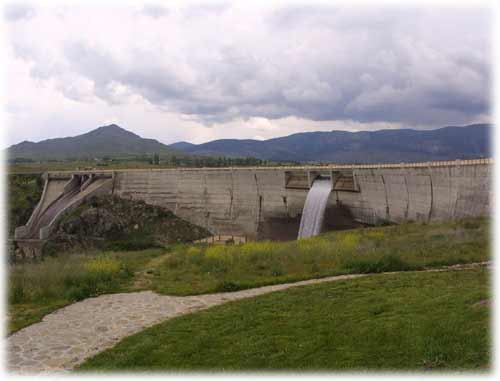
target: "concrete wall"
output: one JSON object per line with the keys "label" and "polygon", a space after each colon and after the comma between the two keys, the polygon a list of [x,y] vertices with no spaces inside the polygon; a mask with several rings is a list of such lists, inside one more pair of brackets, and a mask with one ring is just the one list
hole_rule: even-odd
{"label": "concrete wall", "polygon": [[360,190],[358,198],[343,194],[339,194],[339,200],[348,206],[355,217],[364,222],[374,224],[384,221],[399,222],[410,220],[415,221],[433,221],[446,220],[477,216],[484,216],[490,214],[492,200],[492,173],[493,169],[491,164],[478,164],[474,165],[451,165],[420,167],[368,169],[356,169],[355,174]]}
{"label": "concrete wall", "polygon": [[[248,235],[251,239],[257,237],[264,221],[271,218],[292,218],[301,214],[308,189],[288,189],[285,185],[285,173],[290,167],[276,168],[169,169],[116,171],[113,193],[121,197],[141,200],[170,209],[180,217],[218,234]],[[435,221],[489,215],[492,201],[492,161],[488,159],[481,160],[408,164],[402,165],[330,166],[325,168],[351,170],[359,192],[333,191],[329,200],[330,205],[340,204],[348,208],[356,220],[370,224],[377,224],[385,221],[400,222],[408,220],[419,221]],[[317,171],[318,167],[295,167],[299,171]]]}

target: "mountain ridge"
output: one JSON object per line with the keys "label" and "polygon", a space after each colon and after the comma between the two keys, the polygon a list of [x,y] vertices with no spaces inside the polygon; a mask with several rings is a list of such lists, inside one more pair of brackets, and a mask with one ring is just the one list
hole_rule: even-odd
{"label": "mountain ridge", "polygon": [[289,161],[312,162],[337,162],[341,163],[362,162],[399,162],[461,159],[491,156],[491,124],[473,124],[466,126],[449,126],[432,130],[398,129],[386,129],[374,131],[326,131],[302,132],[282,137],[272,138],[264,141],[248,139],[221,139],[197,145],[176,146],[185,153],[200,155],[252,156],[260,159]]}
{"label": "mountain ridge", "polygon": [[373,131],[360,131],[354,132],[333,130],[329,131],[302,132],[266,140],[240,139],[221,139],[199,144],[195,144],[183,141],[167,145],[153,139],[144,138],[115,124],[99,127],[83,134],[70,137],[47,139],[39,142],[23,141],[6,149],[9,159],[38,159],[36,160],[118,157],[159,154],[165,157],[175,155],[184,156],[188,155],[205,156],[248,157],[279,162],[325,162],[348,163],[378,163],[465,159],[492,156],[491,142],[492,124],[476,124],[465,126],[450,126],[432,130],[398,129],[388,129]]}

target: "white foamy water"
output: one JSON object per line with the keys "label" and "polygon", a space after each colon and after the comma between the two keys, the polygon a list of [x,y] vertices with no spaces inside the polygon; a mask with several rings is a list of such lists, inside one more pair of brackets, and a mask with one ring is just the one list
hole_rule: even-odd
{"label": "white foamy water", "polygon": [[321,231],[326,207],[329,195],[331,192],[331,183],[329,179],[316,179],[313,183],[307,195],[301,219],[298,237],[299,239],[318,235]]}

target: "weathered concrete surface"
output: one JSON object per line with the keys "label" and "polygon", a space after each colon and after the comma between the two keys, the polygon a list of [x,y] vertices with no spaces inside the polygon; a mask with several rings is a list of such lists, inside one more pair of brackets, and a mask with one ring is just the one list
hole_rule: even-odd
{"label": "weathered concrete surface", "polygon": [[[353,275],[343,275],[264,287],[234,292],[182,297],[159,295],[149,291],[132,293],[104,295],[79,302],[66,307],[46,316],[42,322],[31,325],[10,336],[7,343],[9,371],[17,373],[48,373],[68,371],[98,353],[113,346],[122,339],[151,326],[174,317],[204,309],[230,301],[257,296],[294,287],[369,276],[369,274],[355,274]],[[446,269],[426,270],[431,271],[459,270],[480,266],[491,266],[490,262],[451,266]]]}
{"label": "weathered concrete surface", "polygon": [[[113,182],[108,191],[123,198],[137,199],[167,208],[183,219],[205,228],[215,234],[246,236],[251,239],[263,236],[263,228],[271,221],[297,218],[302,212],[309,185],[317,174],[330,175],[334,184],[328,203],[328,208],[339,206],[347,208],[355,220],[361,223],[376,224],[385,222],[420,221],[436,221],[490,215],[492,199],[492,179],[493,163],[491,159],[403,164],[365,165],[333,165],[322,167],[229,168],[185,169],[162,169],[78,172],[74,174],[113,175]],[[50,172],[47,190],[61,185],[52,181],[71,174],[67,172]]]}
{"label": "weathered concrete surface", "polygon": [[[168,208],[182,218],[206,228],[216,234],[245,235],[254,238],[258,236],[264,222],[272,218],[293,218],[301,214],[308,189],[287,189],[285,175],[287,171],[319,172],[318,167],[304,167],[296,168],[285,167],[281,168],[187,169],[175,169],[116,172],[115,193],[122,197],[136,198]],[[492,160],[476,160],[454,162],[372,166],[328,166],[324,171],[334,169],[351,170],[358,192],[333,191],[329,199],[329,205],[342,205],[348,208],[357,221],[370,224],[386,222],[450,220],[472,216],[484,216],[490,214],[492,195]]]}

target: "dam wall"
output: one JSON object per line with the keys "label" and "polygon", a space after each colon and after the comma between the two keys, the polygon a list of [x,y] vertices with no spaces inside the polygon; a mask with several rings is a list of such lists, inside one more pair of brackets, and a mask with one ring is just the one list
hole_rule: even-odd
{"label": "dam wall", "polygon": [[309,189],[316,176],[321,175],[331,179],[332,189],[328,202],[329,207],[341,206],[348,209],[355,220],[365,224],[398,223],[405,221],[440,221],[489,215],[492,207],[492,189],[493,161],[489,159],[403,164],[365,165],[340,165],[301,167],[176,169],[130,170],[114,171],[114,181],[112,193],[120,197],[139,200],[167,208],[183,219],[206,228],[215,234],[244,235],[250,238],[259,238],[267,221],[274,219],[293,219],[300,215]]}

